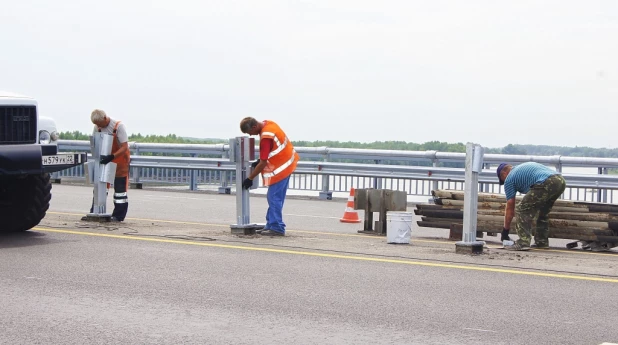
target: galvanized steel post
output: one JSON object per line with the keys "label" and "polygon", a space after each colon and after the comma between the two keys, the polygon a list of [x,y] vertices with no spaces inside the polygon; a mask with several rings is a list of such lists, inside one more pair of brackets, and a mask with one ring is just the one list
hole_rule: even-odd
{"label": "galvanized steel post", "polygon": [[[196,169],[191,169],[190,172],[190,190],[195,191],[196,189],[197,191]],[[191,157],[196,157],[196,155],[195,153],[191,153]]]}
{"label": "galvanized steel post", "polygon": [[[231,225],[231,233],[247,235],[255,234],[257,229],[262,229],[265,225],[259,225],[254,223],[250,223],[250,197],[249,190],[243,188],[243,181],[249,176],[250,161],[254,159],[255,153],[255,139],[244,136],[230,139],[230,161],[236,162],[236,205],[237,223]],[[251,189],[256,189],[258,185],[256,180]]]}
{"label": "galvanized steel post", "polygon": [[[605,202],[607,201],[602,201],[607,199],[606,192],[606,190],[600,189],[600,188],[596,190],[597,194],[596,201],[599,202]],[[602,167],[598,167],[598,173],[599,175],[603,175],[607,173],[607,169],[605,169]],[[605,196],[603,195],[604,193],[605,195]],[[598,186],[598,181],[597,184]]]}
{"label": "galvanized steel post", "polygon": [[[139,167],[133,167],[133,177],[132,179],[134,184],[139,184],[140,182],[140,178],[141,168]],[[140,151],[138,146],[137,145],[133,152],[135,155],[139,155]]]}
{"label": "galvanized steel post", "polygon": [[[326,174],[325,174],[321,176],[322,188],[322,189],[319,193],[319,199],[328,200],[332,200],[332,191],[330,191],[330,175]],[[328,162],[329,158],[329,155],[325,153],[323,161]]]}
{"label": "galvanized steel post", "polygon": [[[480,183],[480,191],[487,193],[490,193],[490,184],[488,183]],[[483,164],[483,169],[491,170],[491,164],[487,163],[485,164]]]}
{"label": "galvanized steel post", "polygon": [[104,165],[99,163],[101,156],[111,154],[113,140],[114,136],[99,132],[90,137],[91,143],[92,161],[87,162],[88,170],[88,174],[86,182],[91,182],[94,186],[92,204],[92,210],[81,220],[92,221],[106,222],[111,220],[111,214],[107,213],[106,207],[108,182],[113,184],[116,170],[116,163],[110,162]]}
{"label": "galvanized steel post", "polygon": [[[603,203],[607,203],[608,202],[607,199],[608,190],[607,189],[603,189],[603,193],[602,200]],[[603,168],[603,174],[606,175],[608,174],[608,168]]]}
{"label": "galvanized steel post", "polygon": [[[231,187],[229,186],[229,182],[231,178],[232,173],[230,172],[224,171],[220,173],[221,181],[220,180],[221,185],[218,189],[218,194],[231,194]],[[223,159],[230,159],[229,149],[228,151],[223,151],[222,156]]]}
{"label": "galvanized steel post", "polygon": [[[439,188],[438,181],[436,180],[435,179],[432,183],[432,190],[438,190]],[[433,159],[432,162],[432,166],[434,167],[438,167],[439,163],[440,162],[436,159]]]}
{"label": "galvanized steel post", "polygon": [[[378,189],[382,189],[383,185],[383,179],[378,177],[375,177],[374,180],[374,184],[373,188]],[[375,164],[382,164],[382,160],[375,160]]]}
{"label": "galvanized steel post", "polygon": [[456,243],[456,252],[467,254],[478,254],[482,253],[484,243],[476,240],[477,224],[478,196],[478,180],[479,174],[482,170],[483,163],[484,149],[480,145],[472,143],[467,143],[466,148],[465,173],[465,179],[463,219],[463,226],[462,241]]}

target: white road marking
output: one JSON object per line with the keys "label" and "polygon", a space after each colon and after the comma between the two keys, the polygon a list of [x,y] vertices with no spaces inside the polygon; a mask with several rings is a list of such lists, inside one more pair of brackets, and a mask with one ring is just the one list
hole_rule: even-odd
{"label": "white road marking", "polygon": [[337,217],[321,216],[310,215],[292,214],[285,214],[285,216],[295,216],[300,217],[317,218],[334,219],[338,219],[341,217]]}
{"label": "white road marking", "polygon": [[462,328],[465,330],[470,330],[484,332],[499,333],[496,331],[482,329],[470,328],[469,328]]}
{"label": "white road marking", "polygon": [[171,199],[184,199],[191,200],[210,201],[215,201],[216,199],[197,198],[185,197],[166,196],[156,195],[142,195],[148,197],[152,197],[156,199],[166,198]]}

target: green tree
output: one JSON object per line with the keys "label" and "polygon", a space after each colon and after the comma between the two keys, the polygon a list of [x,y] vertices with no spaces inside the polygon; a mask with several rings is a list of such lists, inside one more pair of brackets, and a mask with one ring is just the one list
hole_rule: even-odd
{"label": "green tree", "polygon": [[527,154],[526,150],[522,147],[518,145],[509,144],[503,148],[501,150],[503,154],[523,155]]}

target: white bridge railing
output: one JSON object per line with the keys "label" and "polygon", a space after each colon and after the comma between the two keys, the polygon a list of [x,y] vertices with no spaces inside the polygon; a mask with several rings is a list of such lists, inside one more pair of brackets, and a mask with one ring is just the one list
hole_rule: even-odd
{"label": "white bridge railing", "polygon": [[[290,189],[314,191],[324,198],[329,198],[333,192],[347,192],[352,188],[381,188],[405,191],[409,195],[430,195],[432,189],[454,189],[463,190],[465,153],[427,151],[375,150],[331,148],[295,147],[302,159],[290,183]],[[192,190],[207,187],[219,187],[220,191],[228,193],[234,177],[235,164],[229,161],[229,145],[130,143],[131,155],[131,179],[133,183],[171,184],[186,185]],[[618,175],[608,175],[608,168],[618,168],[618,159],[582,157],[484,154],[484,169],[479,175],[479,191],[497,193],[501,192],[494,169],[501,162],[515,164],[532,161],[548,165],[563,173],[567,183],[567,189],[562,197],[572,200],[607,202],[613,203],[614,193],[618,193]],[[89,141],[74,141],[60,140],[59,151],[90,151]],[[84,178],[83,165],[57,173],[56,178]],[[563,171],[565,167],[593,168],[591,173],[572,173]],[[443,163],[460,163],[461,168],[443,167]],[[338,162],[338,160],[352,160],[363,163]]]}

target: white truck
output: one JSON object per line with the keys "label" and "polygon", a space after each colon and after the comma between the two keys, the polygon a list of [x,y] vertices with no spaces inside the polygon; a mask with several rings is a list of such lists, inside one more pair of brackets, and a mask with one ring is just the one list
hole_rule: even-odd
{"label": "white truck", "polygon": [[52,187],[49,174],[58,171],[82,164],[87,161],[86,153],[58,153],[56,142],[58,138],[54,121],[49,118],[39,116],[36,100],[30,97],[0,91],[0,232],[11,232],[28,230],[37,225],[44,217],[49,207]]}

